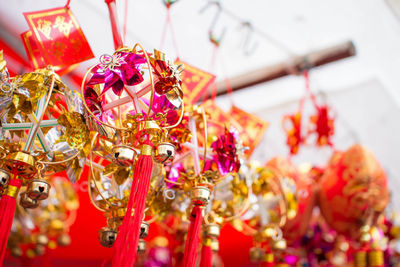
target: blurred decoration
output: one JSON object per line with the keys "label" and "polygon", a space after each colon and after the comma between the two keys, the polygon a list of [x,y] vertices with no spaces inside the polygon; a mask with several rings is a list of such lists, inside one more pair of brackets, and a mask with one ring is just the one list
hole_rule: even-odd
{"label": "blurred decoration", "polygon": [[361,237],[363,226],[371,227],[376,225],[385,208],[389,201],[389,192],[387,186],[387,178],[385,172],[373,155],[371,151],[360,145],[354,145],[344,152],[336,152],[332,157],[324,174],[319,182],[320,186],[319,198],[321,212],[328,224],[337,232],[355,240]]}
{"label": "blurred decoration", "polygon": [[[310,138],[311,137],[315,136],[315,142],[316,146],[324,146],[328,145],[334,147],[331,139],[335,132],[334,127],[334,117],[332,113],[332,110],[327,104],[321,105],[317,103],[316,97],[310,88],[309,73],[306,69],[303,73],[305,81],[305,93],[299,103],[299,107],[297,113],[285,115],[282,120],[283,128],[287,136],[287,140],[286,142],[289,148],[289,152],[292,156],[298,154],[300,146],[305,145]],[[305,102],[309,97],[317,114],[311,116],[309,120],[310,126],[308,126],[309,130],[305,134],[303,121],[304,113],[303,111]]]}
{"label": "blurred decoration", "polygon": [[26,257],[31,258],[45,254],[47,249],[53,250],[60,246],[69,246],[71,242],[69,234],[69,230],[71,226],[75,221],[77,210],[79,206],[79,202],[75,190],[65,177],[56,176],[51,179],[51,188],[48,199],[44,200],[41,205],[41,209],[28,210],[21,207],[17,209],[14,219],[13,224],[8,242],[8,246],[11,252],[14,257]]}

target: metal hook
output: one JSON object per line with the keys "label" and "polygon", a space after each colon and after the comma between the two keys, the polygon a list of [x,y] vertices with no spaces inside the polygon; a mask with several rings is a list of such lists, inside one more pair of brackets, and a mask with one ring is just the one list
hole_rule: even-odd
{"label": "metal hook", "polygon": [[217,0],[213,1],[209,1],[206,6],[203,7],[200,11],[200,13],[202,13],[208,8],[213,5],[215,5],[217,9],[216,8],[216,12],[213,18],[209,28],[209,39],[214,45],[219,46],[224,36],[226,31],[226,27],[224,27],[219,37],[217,37],[214,30],[218,20],[222,11],[222,7],[219,1]]}
{"label": "metal hook", "polygon": [[177,0],[163,0],[163,2],[167,8],[168,8],[174,4],[175,3],[179,1]]}
{"label": "metal hook", "polygon": [[254,41],[253,43],[252,41],[252,37],[254,33],[254,29],[252,25],[249,21],[245,21],[244,23],[243,21],[241,26],[245,29],[245,33],[244,40],[242,44],[244,54],[248,56],[252,54],[256,49],[258,45],[258,42]]}

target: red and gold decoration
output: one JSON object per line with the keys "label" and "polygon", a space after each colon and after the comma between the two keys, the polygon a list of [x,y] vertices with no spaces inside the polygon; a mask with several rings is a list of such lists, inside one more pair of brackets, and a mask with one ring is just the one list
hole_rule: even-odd
{"label": "red and gold decoration", "polygon": [[339,233],[355,239],[359,238],[361,234],[361,228],[365,225],[372,226],[376,224],[379,217],[384,210],[389,200],[389,192],[387,186],[387,178],[383,169],[372,153],[366,148],[360,145],[354,145],[344,152],[335,153],[332,157],[326,170],[319,183],[320,187],[319,199],[321,211],[326,221],[333,229]]}
{"label": "red and gold decoration", "polygon": [[[314,93],[310,90],[310,82],[308,70],[304,70],[303,74],[305,81],[305,87],[306,89],[305,94],[300,101],[298,110],[296,113],[284,115],[281,123],[286,134],[286,143],[288,146],[290,155],[294,155],[298,154],[300,147],[308,143],[309,139],[315,139],[315,146],[329,146],[333,147],[333,143],[332,138],[335,132],[335,125],[334,127],[335,120],[332,108],[327,104],[319,104]],[[307,99],[310,99],[316,114],[310,116],[309,121],[309,125],[305,126],[303,121],[304,115],[304,104]]]}
{"label": "red and gold decoration", "polygon": [[21,35],[27,54],[34,69],[46,67],[48,65],[52,65],[58,73],[65,73],[77,67],[77,63],[93,58],[94,56],[85,36],[75,17],[68,6],[64,7],[32,12],[23,13],[28,23],[30,30]]}

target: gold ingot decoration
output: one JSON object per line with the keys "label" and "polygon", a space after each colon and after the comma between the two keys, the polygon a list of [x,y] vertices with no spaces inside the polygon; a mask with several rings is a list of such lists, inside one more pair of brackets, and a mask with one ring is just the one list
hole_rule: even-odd
{"label": "gold ingot decoration", "polygon": [[23,208],[30,209],[37,208],[39,205],[38,201],[36,199],[32,199],[28,196],[26,192],[22,192],[20,196],[20,204]]}
{"label": "gold ingot decoration", "polygon": [[165,142],[164,142],[157,145],[154,158],[156,162],[163,164],[164,163],[168,163],[173,161],[175,157],[175,152],[176,148],[173,144]]}
{"label": "gold ingot decoration", "polygon": [[140,133],[144,132],[143,133],[152,135],[156,136],[160,136],[162,132],[161,128],[159,126],[156,121],[151,120],[147,120],[145,121],[141,121],[138,123],[137,130]]}
{"label": "gold ingot decoration", "polygon": [[204,186],[197,186],[192,189],[191,194],[192,203],[196,205],[207,205],[209,201],[211,192],[209,188]]}
{"label": "gold ingot decoration", "polygon": [[258,262],[262,260],[264,253],[262,249],[257,247],[252,247],[251,249],[250,247],[249,253],[250,261],[253,262]]}
{"label": "gold ingot decoration", "polygon": [[24,178],[29,179],[33,177],[37,172],[35,166],[35,160],[33,156],[25,152],[15,152],[8,155],[5,164],[9,170],[16,173],[18,175],[23,177]]}
{"label": "gold ingot decoration", "polygon": [[217,224],[206,224],[204,228],[204,235],[207,237],[214,237],[218,238],[220,235],[220,226]]}
{"label": "gold ingot decoration", "polygon": [[33,180],[28,184],[27,191],[26,191],[29,198],[37,200],[43,200],[48,198],[50,190],[51,187],[49,183],[44,180],[40,179],[37,179]]}
{"label": "gold ingot decoration", "polygon": [[98,232],[98,238],[101,245],[105,247],[110,248],[112,247],[117,237],[117,231],[108,227],[102,227]]}
{"label": "gold ingot decoration", "polygon": [[7,185],[10,179],[10,174],[9,172],[5,170],[0,168],[0,188],[5,188]]}
{"label": "gold ingot decoration", "polygon": [[140,254],[145,252],[146,250],[146,243],[143,239],[139,239],[138,245],[137,252],[140,253]]}
{"label": "gold ingot decoration", "polygon": [[129,146],[125,145],[119,145],[112,148],[113,160],[114,163],[120,166],[123,166],[128,167],[133,165],[134,164],[137,153],[135,149]]}
{"label": "gold ingot decoration", "polygon": [[142,221],[140,231],[140,238],[143,239],[147,237],[149,232],[149,223],[148,223],[144,221]]}

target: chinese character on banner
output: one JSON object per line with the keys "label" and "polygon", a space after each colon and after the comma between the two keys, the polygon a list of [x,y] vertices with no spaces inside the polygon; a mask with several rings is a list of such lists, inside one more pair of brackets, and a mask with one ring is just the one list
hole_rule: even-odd
{"label": "chinese character on banner", "polygon": [[204,93],[215,80],[216,76],[210,73],[201,70],[187,63],[180,61],[178,58],[175,63],[175,65],[184,64],[184,69],[181,74],[182,84],[182,88],[184,95],[185,102],[192,104],[196,103]]}
{"label": "chinese character on banner", "polygon": [[[243,143],[243,145],[249,147],[249,150],[245,151],[245,155],[249,158],[256,147],[262,139],[266,130],[268,126],[268,123],[256,116],[252,114],[246,112],[234,106],[233,105],[229,113],[230,118],[241,126],[240,128],[238,127],[239,134]],[[232,125],[236,126],[235,125],[232,121]]]}
{"label": "chinese character on banner", "polygon": [[30,31],[26,32],[21,35],[28,55],[34,68],[39,68],[48,65],[54,66],[57,71],[65,73],[77,66],[76,64],[94,57],[93,53],[81,28],[76,19],[69,8],[64,7],[53,9],[23,13],[29,25]]}

